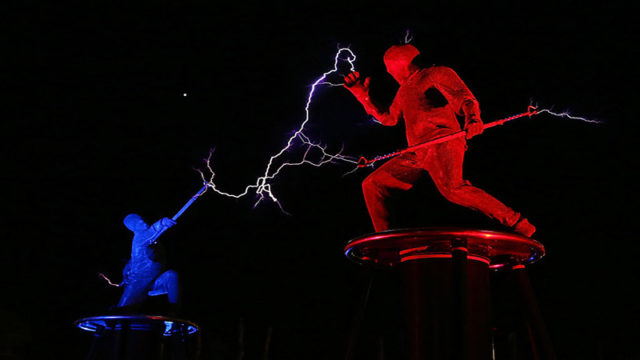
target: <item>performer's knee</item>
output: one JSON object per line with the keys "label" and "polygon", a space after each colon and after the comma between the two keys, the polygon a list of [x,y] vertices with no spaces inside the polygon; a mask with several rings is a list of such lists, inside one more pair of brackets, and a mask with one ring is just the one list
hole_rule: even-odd
{"label": "performer's knee", "polygon": [[173,270],[168,270],[164,272],[163,275],[164,282],[169,283],[177,283],[178,281],[179,276],[177,272]]}
{"label": "performer's knee", "polygon": [[441,186],[439,189],[442,195],[448,200],[454,203],[458,204],[464,201],[464,185],[455,185],[457,186],[449,185],[445,186]]}
{"label": "performer's knee", "polygon": [[172,278],[170,279],[175,279],[177,280],[179,275],[178,274],[175,270],[167,270],[165,273],[167,277]]}
{"label": "performer's knee", "polygon": [[366,196],[369,196],[379,192],[379,186],[375,180],[372,176],[369,176],[363,180],[362,185],[363,194]]}

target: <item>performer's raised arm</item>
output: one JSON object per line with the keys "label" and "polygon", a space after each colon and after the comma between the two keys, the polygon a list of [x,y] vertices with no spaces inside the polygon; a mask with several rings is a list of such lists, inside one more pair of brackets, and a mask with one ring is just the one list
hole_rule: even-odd
{"label": "performer's raised arm", "polygon": [[156,231],[161,233],[168,229],[176,224],[176,221],[166,217],[162,218],[152,225],[152,228]]}
{"label": "performer's raised arm", "polygon": [[155,243],[160,235],[165,231],[176,224],[176,221],[166,217],[159,220],[153,224],[150,228],[152,232],[149,239],[149,243]]}
{"label": "performer's raised arm", "polygon": [[134,233],[135,238],[139,239],[146,244],[153,244],[161,234],[169,228],[177,223],[173,220],[165,217],[159,220],[150,227],[138,214],[129,214],[124,220],[125,226]]}
{"label": "performer's raised arm", "polygon": [[368,77],[361,79],[359,72],[353,72],[344,77],[344,87],[348,89],[364,107],[366,112],[374,117],[377,121],[386,126],[392,126],[396,125],[401,115],[401,112],[394,102],[387,111],[380,108],[372,102],[369,96],[369,88],[370,78]]}

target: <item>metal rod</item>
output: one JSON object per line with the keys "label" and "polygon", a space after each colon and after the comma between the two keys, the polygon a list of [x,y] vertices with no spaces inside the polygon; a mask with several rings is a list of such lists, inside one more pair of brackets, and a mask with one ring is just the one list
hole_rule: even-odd
{"label": "metal rod", "polygon": [[172,220],[176,220],[186,211],[188,207],[192,205],[195,200],[203,194],[206,190],[208,186],[206,183],[195,195],[193,195],[191,199],[172,217]]}
{"label": "metal rod", "polygon": [[[426,142],[409,147],[389,154],[378,156],[370,160],[366,159],[365,157],[361,157],[358,162],[358,167],[364,167],[372,164],[378,161],[390,158],[408,152],[414,151],[418,149],[437,144],[449,141],[456,138],[466,136],[466,132],[465,130],[430,140]],[[526,112],[485,124],[484,125],[483,129],[487,129],[493,127],[503,124],[508,121],[527,116],[531,116],[537,114],[537,109],[533,106],[529,106],[527,112]]]}

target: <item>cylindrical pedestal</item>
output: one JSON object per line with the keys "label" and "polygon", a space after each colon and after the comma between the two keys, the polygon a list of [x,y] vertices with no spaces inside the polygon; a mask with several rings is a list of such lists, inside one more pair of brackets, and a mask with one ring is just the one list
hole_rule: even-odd
{"label": "cylindrical pedestal", "polygon": [[486,262],[475,260],[458,259],[454,256],[449,258],[416,258],[399,264],[404,282],[406,307],[407,331],[409,346],[410,360],[432,359],[490,359],[491,345],[489,310],[489,268]]}
{"label": "cylindrical pedestal", "polygon": [[406,328],[406,336],[408,348],[408,358],[412,360],[437,359],[476,360],[488,360],[492,358],[489,277],[490,269],[534,262],[544,255],[544,247],[534,240],[515,234],[478,230],[446,229],[389,230],[351,240],[345,249],[346,256],[356,262],[398,267],[404,281]]}
{"label": "cylindrical pedestal", "polygon": [[86,360],[148,360],[165,359],[178,360],[197,359],[199,350],[199,338],[197,325],[189,321],[162,316],[136,315],[115,315],[90,317],[77,320],[75,324],[78,328],[95,333]]}
{"label": "cylindrical pedestal", "polygon": [[552,360],[556,358],[553,350],[552,345],[535,298],[530,282],[523,265],[518,265],[513,267],[522,298],[523,306],[524,318],[529,335],[529,344],[535,359],[539,359]]}

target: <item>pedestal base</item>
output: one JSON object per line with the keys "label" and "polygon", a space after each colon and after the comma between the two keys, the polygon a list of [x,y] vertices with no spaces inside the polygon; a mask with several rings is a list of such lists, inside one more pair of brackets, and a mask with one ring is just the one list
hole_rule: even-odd
{"label": "pedestal base", "polygon": [[438,228],[428,229],[395,230],[371,234],[351,240],[344,249],[348,258],[360,264],[397,267],[400,272],[404,291],[405,337],[409,347],[408,358],[413,360],[436,359],[492,360],[490,293],[490,270],[521,268],[536,261],[544,256],[545,250],[539,242],[517,234],[480,230]]}

